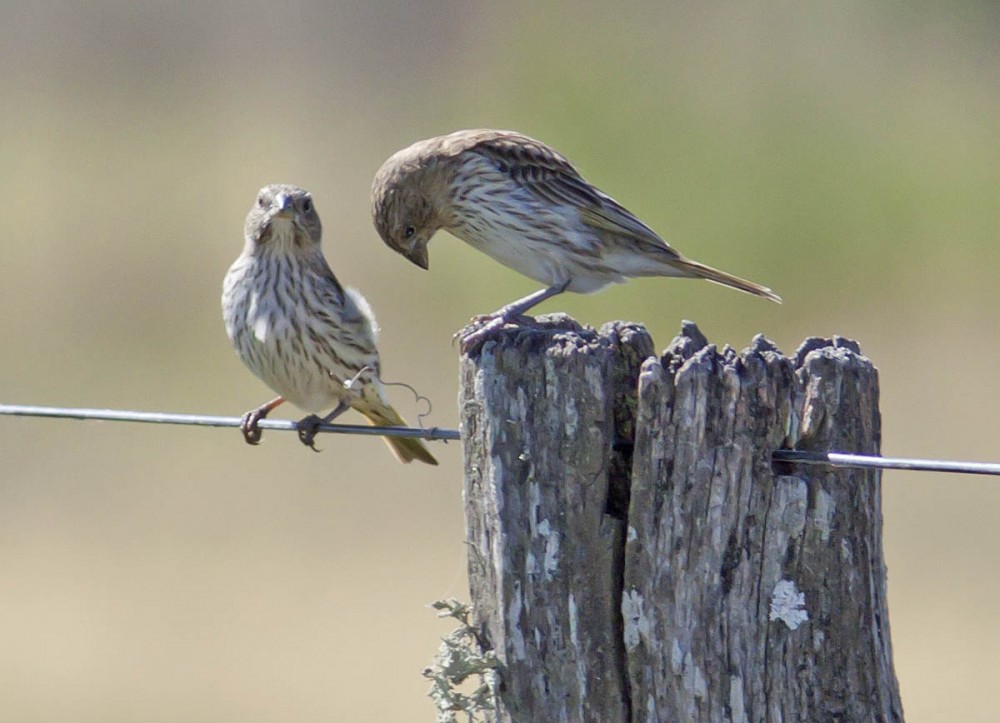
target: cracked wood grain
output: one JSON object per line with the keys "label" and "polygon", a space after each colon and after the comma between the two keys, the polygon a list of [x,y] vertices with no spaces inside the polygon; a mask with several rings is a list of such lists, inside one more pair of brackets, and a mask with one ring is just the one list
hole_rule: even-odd
{"label": "cracked wood grain", "polygon": [[718,350],[688,321],[661,358],[653,356],[653,343],[642,327],[616,321],[595,332],[564,316],[542,317],[532,326],[505,330],[461,362],[461,407],[470,585],[482,646],[495,650],[502,664],[496,721],[899,721],[902,716],[889,639],[881,540],[881,501],[879,472],[804,467],[773,470],[769,455],[779,447],[879,453],[878,373],[853,342],[842,339],[808,339],[790,359],[759,335],[745,351]]}

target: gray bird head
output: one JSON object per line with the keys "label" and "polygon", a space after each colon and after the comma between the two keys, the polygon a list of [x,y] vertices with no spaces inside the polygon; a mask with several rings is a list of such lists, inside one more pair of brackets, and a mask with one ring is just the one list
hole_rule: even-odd
{"label": "gray bird head", "polygon": [[245,233],[247,242],[258,250],[274,245],[280,245],[286,249],[313,249],[319,246],[321,239],[321,223],[309,192],[294,185],[276,184],[262,187],[246,218]]}
{"label": "gray bird head", "polygon": [[428,243],[435,232],[444,226],[433,197],[439,185],[432,169],[421,167],[405,156],[405,150],[389,158],[378,171],[373,182],[371,198],[373,222],[383,241],[391,248],[424,270],[429,267]]}

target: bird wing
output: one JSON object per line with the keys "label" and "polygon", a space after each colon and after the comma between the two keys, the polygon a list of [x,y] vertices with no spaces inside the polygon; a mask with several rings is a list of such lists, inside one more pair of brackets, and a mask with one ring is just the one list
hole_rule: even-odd
{"label": "bird wing", "polygon": [[378,327],[368,301],[356,290],[342,287],[325,260],[319,259],[313,270],[315,274],[313,292],[317,297],[317,303],[310,311],[310,331],[313,343],[322,349],[332,364],[340,368],[328,370],[345,381],[367,367],[377,376],[379,372],[379,357],[376,345]]}
{"label": "bird wing", "polygon": [[634,243],[639,251],[652,247],[661,254],[665,251],[673,258],[680,258],[680,254],[666,243],[660,236],[620,204],[610,197],[598,191],[603,200],[600,205],[581,209],[580,213],[584,223],[596,229],[619,237],[623,237]]}
{"label": "bird wing", "polygon": [[370,329],[371,337],[373,342],[377,342],[380,329],[372,307],[366,298],[356,289],[348,287],[344,290],[346,294],[354,303],[361,315],[366,320],[368,329]]}
{"label": "bird wing", "polygon": [[599,205],[601,201],[599,192],[586,182],[567,159],[545,144],[520,134],[504,131],[477,131],[469,135],[465,150],[474,151],[488,160],[502,173],[518,184],[531,190],[549,202],[584,207]]}
{"label": "bird wing", "polygon": [[495,164],[499,171],[507,175],[514,181],[549,202],[574,207],[579,213],[583,222],[601,232],[628,239],[638,246],[655,246],[661,255],[665,249],[673,256],[680,257],[660,236],[620,204],[585,180],[569,160],[545,144],[520,134],[501,131],[474,131],[466,139],[465,150],[474,150]]}

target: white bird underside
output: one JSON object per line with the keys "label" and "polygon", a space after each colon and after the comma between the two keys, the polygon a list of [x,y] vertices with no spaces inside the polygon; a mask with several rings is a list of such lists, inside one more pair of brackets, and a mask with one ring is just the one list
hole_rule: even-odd
{"label": "white bird underside", "polygon": [[[369,305],[358,292],[348,288],[343,294],[325,277],[311,273],[308,265],[292,261],[296,288],[284,289],[268,285],[265,279],[274,277],[264,272],[263,266],[274,261],[265,255],[254,256],[242,255],[231,267],[225,279],[224,292],[230,299],[225,322],[228,334],[239,356],[252,372],[280,396],[303,410],[314,413],[329,411],[344,402],[351,403],[365,396],[374,396],[384,403],[384,394],[378,378],[379,360],[375,345],[377,330]],[[331,313],[325,318],[310,310],[303,301],[306,296],[321,299]],[[329,318],[337,318],[339,324],[333,325]]]}

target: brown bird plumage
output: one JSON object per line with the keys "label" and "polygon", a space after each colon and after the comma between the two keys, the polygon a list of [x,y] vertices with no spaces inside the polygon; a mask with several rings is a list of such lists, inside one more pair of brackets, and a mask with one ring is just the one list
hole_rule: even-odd
{"label": "brown bird plumage", "polygon": [[[255,445],[261,436],[257,422],[285,400],[311,413],[334,409],[321,419],[313,414],[299,422],[299,438],[312,448],[318,422],[331,420],[351,407],[376,426],[398,426],[406,423],[387,401],[380,377],[380,361],[376,346],[377,326],[368,303],[357,291],[340,286],[321,251],[321,224],[309,192],[291,185],[273,185],[262,188],[245,221],[245,247],[226,275],[223,288],[222,307],[227,333],[240,359],[280,397],[244,415],[242,429],[247,442]],[[418,438],[384,437],[387,444],[400,462],[417,460],[430,464],[438,463]]]}
{"label": "brown bird plumage", "polygon": [[566,158],[542,142],[515,132],[483,129],[462,131],[417,142],[391,156],[376,173],[372,188],[372,213],[375,226],[386,244],[422,268],[429,268],[428,243],[437,230],[445,230],[500,262],[547,286],[491,315],[501,322],[514,319],[539,302],[563,291],[589,293],[631,277],[664,276],[705,279],[781,303],[779,297],[767,288],[683,257],[626,208],[585,180]]}

